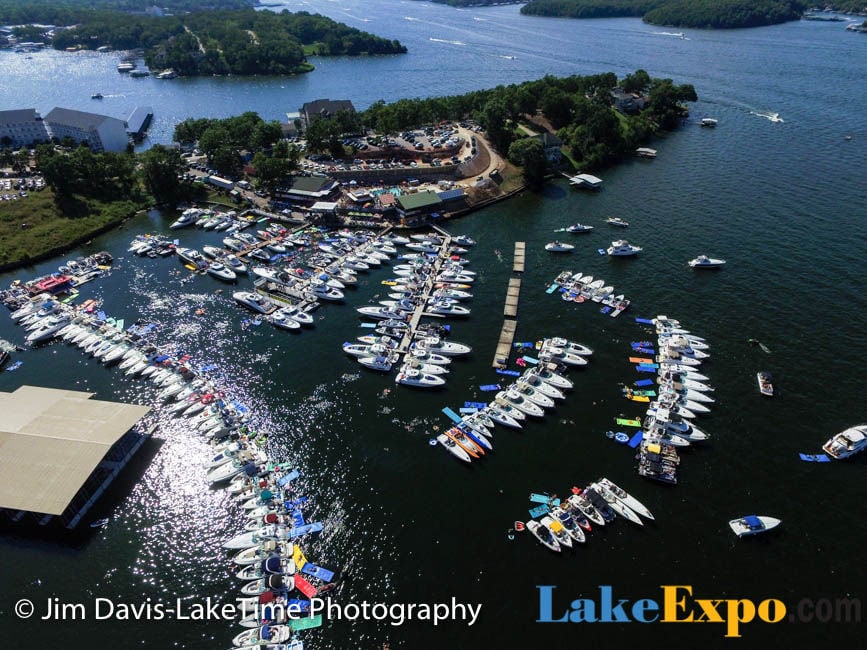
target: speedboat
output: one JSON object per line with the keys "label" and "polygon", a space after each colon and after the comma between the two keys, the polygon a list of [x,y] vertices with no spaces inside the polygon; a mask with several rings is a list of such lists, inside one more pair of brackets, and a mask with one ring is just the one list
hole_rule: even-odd
{"label": "speedboat", "polygon": [[410,352],[407,357],[423,363],[427,363],[437,365],[447,365],[451,363],[452,359],[449,357],[439,354],[431,352],[424,348],[411,346]]}
{"label": "speedboat", "polygon": [[556,240],[545,245],[545,250],[551,252],[570,252],[575,249],[574,245],[573,245]]}
{"label": "speedboat", "polygon": [[724,265],[725,265],[726,261],[722,259],[709,258],[707,255],[700,255],[689,261],[688,264],[692,269],[710,269],[719,268]]}
{"label": "speedboat", "polygon": [[532,375],[526,375],[519,378],[516,382],[516,386],[527,386],[539,393],[553,399],[564,399],[565,395],[556,387],[541,380],[538,376]]}
{"label": "speedboat", "polygon": [[516,408],[505,399],[495,397],[495,399],[488,406],[494,408],[498,411],[510,417],[520,423],[527,419],[527,414]]}
{"label": "speedboat", "polygon": [[288,625],[269,625],[265,624],[260,628],[248,629],[234,637],[233,641],[233,645],[239,648],[251,646],[264,648],[271,647],[279,647],[275,644],[281,644],[291,639],[294,634],[293,628]]}
{"label": "speedboat", "polygon": [[714,118],[702,118],[699,124],[703,127],[713,128],[717,126],[718,120]]}
{"label": "speedboat", "polygon": [[472,238],[466,235],[458,235],[452,239],[453,242],[462,246],[474,246],[477,242]]}
{"label": "speedboat", "polygon": [[633,510],[623,502],[618,499],[612,492],[605,487],[597,483],[592,483],[590,487],[604,499],[615,512],[636,525],[644,526],[643,522]]}
{"label": "speedboat", "polygon": [[733,532],[739,537],[750,536],[769,531],[783,523],[779,519],[768,516],[749,515],[744,517],[729,521],[729,525]]}
{"label": "speedboat", "polygon": [[827,441],[823,446],[823,450],[830,456],[838,460],[850,457],[867,448],[867,424],[855,426],[847,429],[837,434]]}
{"label": "speedboat", "polygon": [[318,280],[312,280],[309,287],[312,294],[317,298],[332,301],[340,301],[344,299],[344,294],[340,290],[330,286],[323,282]]}
{"label": "speedboat", "polygon": [[[565,532],[575,541],[582,543],[586,542],[586,537],[582,528],[576,521],[573,515],[568,507],[555,506],[551,511],[550,518],[560,524]],[[540,522],[546,523],[544,517]]]}
{"label": "speedboat", "polygon": [[606,525],[606,520],[602,515],[588,499],[582,495],[578,494],[572,494],[567,498],[568,503],[584,515],[592,522],[600,526]]}
{"label": "speedboat", "polygon": [[562,547],[571,548],[573,544],[571,535],[566,530],[563,524],[558,520],[553,519],[550,515],[545,515],[540,519],[539,523],[547,528],[551,532],[553,536]]}
{"label": "speedboat", "polygon": [[233,299],[240,304],[256,312],[266,314],[274,311],[275,305],[267,298],[257,293],[243,291],[241,292],[236,292],[232,294]]}
{"label": "speedboat", "polygon": [[70,316],[66,314],[57,314],[46,317],[39,322],[39,326],[31,331],[26,338],[27,343],[32,345],[49,339],[55,336],[62,328],[66,327],[70,320]]}
{"label": "speedboat", "polygon": [[559,363],[575,366],[584,366],[588,363],[586,358],[568,352],[562,348],[547,346],[543,346],[537,358],[541,361]]}
{"label": "speedboat", "polygon": [[634,256],[643,250],[641,247],[629,244],[628,240],[617,240],[612,242],[611,246],[607,250],[607,254],[610,256]]}
{"label": "speedboat", "polygon": [[471,462],[472,460],[471,456],[451,438],[444,434],[440,434],[435,438],[438,442],[457,458],[465,462]]}
{"label": "speedboat", "polygon": [[206,261],[203,255],[195,249],[182,247],[176,247],[175,251],[178,257],[185,262],[197,266],[206,262]]}
{"label": "speedboat", "polygon": [[278,309],[275,315],[278,313],[287,318],[290,318],[298,322],[299,324],[304,325],[312,326],[314,323],[313,317],[308,313],[299,308],[297,305],[287,305]]}
{"label": "speedboat", "polygon": [[494,403],[489,404],[481,411],[488,415],[495,423],[512,428],[522,428],[521,423],[509,413]]}
{"label": "speedboat", "polygon": [[759,388],[761,394],[767,396],[774,396],[774,388],[771,379],[771,373],[764,371],[757,372],[757,380]]}
{"label": "speedboat", "polygon": [[527,528],[539,541],[541,543],[552,551],[560,552],[562,548],[549,528],[533,520],[527,522]]}
{"label": "speedboat", "polygon": [[591,232],[594,228],[593,226],[578,223],[570,225],[566,229],[566,231],[572,233],[587,233]]}
{"label": "speedboat", "polygon": [[240,273],[247,273],[248,271],[247,266],[238,258],[234,254],[229,254],[222,257],[223,263],[237,274]]}
{"label": "speedboat", "polygon": [[236,273],[221,263],[217,262],[212,262],[207,269],[207,273],[225,281],[234,281],[237,277]]}
{"label": "speedboat", "polygon": [[413,368],[406,368],[397,374],[395,382],[405,385],[421,387],[435,387],[445,385],[445,379],[440,376],[427,374]]}
{"label": "speedboat", "polygon": [[536,390],[528,383],[519,379],[513,386],[509,388],[509,391],[513,391],[522,396],[526,399],[544,408],[553,408],[555,404],[552,398],[540,391]]}
{"label": "speedboat", "polygon": [[622,219],[618,217],[610,217],[605,220],[608,224],[613,226],[625,228],[629,226],[629,223]]}
{"label": "speedboat", "polygon": [[621,488],[606,478],[600,478],[598,484],[605,488],[619,500],[636,513],[650,520],[654,520],[652,513],[641,502]]}
{"label": "speedboat", "polygon": [[376,355],[359,357],[358,362],[362,365],[373,370],[384,372],[389,372],[398,359],[398,355],[394,354],[389,355]]}
{"label": "speedboat", "polygon": [[401,369],[408,368],[416,369],[426,374],[437,375],[444,375],[450,372],[446,366],[423,362],[412,357],[405,357],[403,365]]}
{"label": "speedboat", "polygon": [[380,305],[370,305],[356,308],[356,311],[363,316],[370,318],[381,320],[399,320],[401,321],[407,317],[407,312]]}
{"label": "speedboat", "polygon": [[417,341],[419,347],[446,356],[455,356],[469,354],[473,349],[469,346],[461,343],[450,341],[445,341],[437,336],[427,336]]}
{"label": "speedboat", "polygon": [[282,310],[279,309],[266,318],[273,326],[286,330],[298,330],[301,326],[299,322],[293,318],[285,314]]}

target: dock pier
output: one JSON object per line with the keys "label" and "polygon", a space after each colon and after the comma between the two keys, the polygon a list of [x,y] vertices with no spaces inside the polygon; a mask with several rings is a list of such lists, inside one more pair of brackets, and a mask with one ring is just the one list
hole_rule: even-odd
{"label": "dock pier", "polygon": [[[517,311],[522,280],[518,277],[511,277],[508,284],[504,308],[504,320],[492,365],[495,368],[506,368],[510,356],[517,326]],[[526,244],[522,241],[517,241],[514,248],[513,273],[522,273],[525,269],[525,254]]]}

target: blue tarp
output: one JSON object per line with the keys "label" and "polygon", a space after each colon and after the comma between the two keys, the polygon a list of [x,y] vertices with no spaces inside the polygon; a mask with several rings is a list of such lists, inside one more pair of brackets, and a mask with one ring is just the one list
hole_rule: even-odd
{"label": "blue tarp", "polygon": [[756,529],[763,528],[764,526],[760,519],[754,515],[749,515],[742,518],[748,526],[752,529]]}
{"label": "blue tarp", "polygon": [[540,505],[529,510],[529,514],[533,517],[538,517],[547,514],[550,510],[547,505]]}
{"label": "blue tarp", "polygon": [[307,612],[310,610],[311,602],[307,600],[293,598],[288,600],[288,605],[294,609],[289,611]]}
{"label": "blue tarp", "polygon": [[497,384],[490,384],[486,385],[480,385],[479,389],[486,392],[498,391],[502,389],[501,385]]}
{"label": "blue tarp", "polygon": [[648,379],[643,379],[634,382],[632,383],[636,386],[650,386],[654,384],[654,380]]}
{"label": "blue tarp", "polygon": [[299,477],[300,475],[297,469],[292,471],[279,479],[277,483],[281,487],[283,487],[291,481]]}
{"label": "blue tarp", "polygon": [[632,437],[627,444],[630,448],[635,448],[639,445],[643,438],[644,432],[640,430],[635,434]]}
{"label": "blue tarp", "polygon": [[648,319],[635,317],[635,321],[638,323],[643,324],[647,324],[652,325],[653,321]]}
{"label": "blue tarp", "polygon": [[458,415],[449,407],[442,408],[442,412],[455,422],[461,422],[462,418]]}
{"label": "blue tarp", "polygon": [[315,565],[307,561],[301,569],[302,573],[315,577],[324,581],[325,582],[331,582],[334,577],[334,572]]}
{"label": "blue tarp", "polygon": [[290,529],[286,533],[286,538],[289,539],[309,533],[320,532],[323,528],[323,524],[319,521],[314,523],[308,524]]}
{"label": "blue tarp", "polygon": [[496,369],[496,373],[498,374],[512,376],[520,376],[521,374],[519,371],[507,369]]}
{"label": "blue tarp", "polygon": [[817,454],[813,455],[809,454],[799,453],[800,459],[806,462],[814,462],[823,463],[830,462],[830,458],[824,454]]}
{"label": "blue tarp", "polygon": [[471,408],[476,408],[481,409],[486,407],[488,403],[482,402],[477,402],[465,401],[464,403],[464,407]]}

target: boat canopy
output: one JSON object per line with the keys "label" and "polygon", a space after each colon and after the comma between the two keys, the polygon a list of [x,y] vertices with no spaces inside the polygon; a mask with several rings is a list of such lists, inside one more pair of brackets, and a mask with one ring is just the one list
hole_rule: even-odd
{"label": "boat canopy", "polygon": [[749,529],[755,530],[763,528],[764,526],[760,519],[754,515],[748,515],[743,518],[743,521],[751,528]]}
{"label": "boat canopy", "polygon": [[274,574],[279,574],[283,573],[281,563],[279,557],[270,557],[262,561],[262,570],[267,573]]}

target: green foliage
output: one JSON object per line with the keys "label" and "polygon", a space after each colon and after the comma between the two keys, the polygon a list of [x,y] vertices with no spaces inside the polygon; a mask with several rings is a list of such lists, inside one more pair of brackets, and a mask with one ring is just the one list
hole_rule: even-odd
{"label": "green foliage", "polygon": [[543,146],[538,139],[530,137],[517,140],[511,144],[508,151],[508,157],[511,162],[522,167],[524,181],[528,187],[538,189],[543,185],[545,176],[547,172],[547,161]]}
{"label": "green foliage", "polygon": [[[145,8],[157,4],[148,0],[25,0],[0,0],[0,24],[20,25],[33,23],[59,25],[71,25],[79,22],[94,10],[110,10],[122,13],[136,12],[141,14]],[[175,13],[181,13],[206,9],[237,9],[257,5],[256,0],[160,0],[158,5]]]}
{"label": "green foliage", "polygon": [[184,167],[180,152],[175,148],[157,144],[137,157],[141,165],[142,180],[147,191],[155,198],[158,203],[174,204],[177,200],[180,193],[180,184],[177,177],[184,172]]}
{"label": "green foliage", "polygon": [[135,182],[134,171],[135,160],[131,155],[106,152],[94,153],[86,146],[75,147],[71,151],[59,150],[51,145],[41,145],[36,149],[37,163],[44,176],[47,185],[53,189],[58,198],[63,199],[76,194],[87,197],[110,198],[130,193]]}
{"label": "green foliage", "polygon": [[532,0],[521,9],[521,13],[531,15],[585,18],[642,16],[645,21],[653,24],[701,28],[740,28],[774,24],[798,19],[807,6],[805,0]]}

